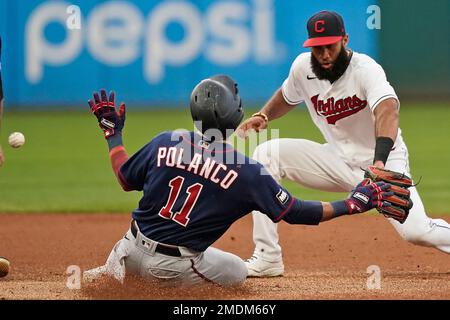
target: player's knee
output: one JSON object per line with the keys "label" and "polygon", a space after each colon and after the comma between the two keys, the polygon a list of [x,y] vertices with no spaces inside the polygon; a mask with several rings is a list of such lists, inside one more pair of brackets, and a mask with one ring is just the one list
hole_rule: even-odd
{"label": "player's knee", "polygon": [[235,286],[238,286],[243,285],[247,277],[248,273],[247,268],[243,269],[245,270],[240,270],[236,275],[236,277],[234,283],[231,285]]}
{"label": "player's knee", "polygon": [[252,158],[264,166],[268,171],[271,175],[278,176],[279,174],[279,161],[278,154],[277,150],[279,149],[279,142],[277,138],[273,140],[267,141],[261,144],[256,147],[253,153],[253,157]]}
{"label": "player's knee", "polygon": [[227,280],[222,283],[222,285],[227,287],[232,286],[238,286],[242,285],[245,281],[247,277],[248,273],[247,268],[245,264],[242,259],[238,258],[240,259],[234,263],[233,270],[230,274]]}
{"label": "player's knee", "polygon": [[426,242],[423,235],[413,233],[410,233],[402,235],[403,239],[413,244],[418,245],[426,245]]}
{"label": "player's knee", "polygon": [[232,285],[238,286],[243,284],[247,278],[248,272],[246,265],[242,262],[242,263],[238,269],[236,271],[234,284]]}
{"label": "player's knee", "polygon": [[438,247],[442,244],[447,245],[450,238],[450,233],[449,229],[450,225],[444,220],[440,219],[430,219],[428,223],[422,225],[421,229],[413,228],[405,229],[402,235],[404,239],[411,243],[418,245],[434,247],[440,248]]}
{"label": "player's knee", "polygon": [[405,228],[400,234],[404,240],[416,245],[427,246],[432,246],[432,244],[428,238],[427,237],[428,231],[429,231],[411,227],[412,228]]}
{"label": "player's knee", "polygon": [[270,152],[271,148],[272,140],[270,140],[258,145],[255,149],[253,153],[253,159],[254,159],[261,163],[264,162],[270,161],[271,156]]}

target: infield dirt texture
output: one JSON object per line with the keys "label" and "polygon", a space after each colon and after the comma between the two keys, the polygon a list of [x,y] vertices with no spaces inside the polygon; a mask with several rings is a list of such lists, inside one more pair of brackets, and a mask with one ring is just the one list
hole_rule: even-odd
{"label": "infield dirt texture", "polygon": [[[82,271],[103,264],[115,242],[123,236],[129,226],[130,214],[140,197],[140,193],[125,193],[121,191],[110,168],[106,144],[95,121],[85,106],[80,108],[80,112],[51,112],[47,113],[5,112],[1,141],[7,161],[0,170],[0,254],[11,260],[11,273],[0,281],[0,299],[251,299],[450,299],[450,256],[433,249],[415,246],[402,240],[385,218],[374,212],[352,217],[345,217],[316,226],[292,226],[282,222],[279,227],[286,271],[284,277],[268,279],[248,279],[243,287],[238,289],[207,288],[195,291],[166,289],[155,283],[142,283],[130,278],[122,288],[112,280],[103,279],[92,284],[82,284],[81,290],[69,290],[66,285],[68,277],[66,270],[71,265],[78,265]],[[446,104],[409,104],[403,101],[400,124],[410,153],[410,165],[415,179],[422,177],[418,189],[430,216],[450,220],[448,204],[450,197],[450,145],[448,141],[450,134],[450,110]],[[127,122],[124,133],[124,141],[129,153],[134,153],[160,131],[182,128],[193,129],[188,110],[142,112],[128,106]],[[237,222],[214,246],[236,254],[245,259],[251,256],[253,249],[251,215]],[[280,128],[280,137],[296,137],[323,141],[306,112],[300,109],[271,124],[271,129]],[[299,187],[291,183],[285,183],[292,193],[303,199],[328,200],[343,198],[345,194],[324,193]],[[9,132],[22,131],[28,141],[21,149],[13,150],[6,143]],[[371,266],[380,269],[380,289],[370,289],[371,276],[366,269]],[[246,109],[246,117],[254,111]]]}
{"label": "infield dirt texture", "polygon": [[[81,283],[81,290],[69,290],[66,286],[69,275],[65,274],[69,265],[78,265],[83,271],[103,264],[113,245],[126,231],[129,224],[129,215],[44,215],[0,215],[2,253],[12,260],[12,269],[9,276],[0,280],[0,299],[179,299],[183,300],[234,299],[450,299],[450,257],[435,250],[412,245],[402,240],[386,220],[379,216],[361,216],[347,217],[326,223],[319,227],[293,226],[284,223],[280,225],[281,243],[284,249],[285,276],[268,279],[248,279],[242,288],[224,289],[208,286],[195,290],[165,288],[156,283],[137,282],[133,279],[126,281],[123,287],[113,280],[104,279],[90,284]],[[253,249],[251,234],[252,223],[250,215],[237,222],[214,246],[232,252],[244,258],[251,256]],[[366,268],[375,265],[379,267],[381,276],[378,290]]]}

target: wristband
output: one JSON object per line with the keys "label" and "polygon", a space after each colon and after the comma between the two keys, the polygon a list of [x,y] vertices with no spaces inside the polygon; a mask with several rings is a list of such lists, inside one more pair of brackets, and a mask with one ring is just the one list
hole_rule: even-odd
{"label": "wristband", "polygon": [[118,146],[123,145],[122,138],[122,137],[121,133],[116,133],[116,134],[108,138],[107,141],[109,149],[109,150],[113,149],[113,148]]}
{"label": "wristband", "polygon": [[265,113],[259,112],[252,114],[251,118],[252,117],[260,117],[264,119],[266,123],[269,121],[268,117]]}
{"label": "wristband", "polygon": [[375,153],[373,163],[380,160],[381,161],[385,164],[391,151],[394,144],[394,142],[391,138],[387,137],[377,137],[376,140]]}
{"label": "wristband", "polygon": [[336,217],[349,214],[349,209],[347,205],[346,200],[342,200],[340,201],[336,201],[330,202],[334,210],[334,217]]}

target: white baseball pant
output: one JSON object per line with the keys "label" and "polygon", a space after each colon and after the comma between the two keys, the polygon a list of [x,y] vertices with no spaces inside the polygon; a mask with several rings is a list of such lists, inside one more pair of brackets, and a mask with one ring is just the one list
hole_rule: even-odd
{"label": "white baseball pant", "polygon": [[122,282],[126,275],[136,275],[151,280],[157,280],[160,285],[177,286],[189,286],[213,283],[223,286],[241,285],[247,277],[247,269],[243,260],[237,256],[212,247],[207,248],[204,252],[199,252],[183,247],[174,247],[180,252],[181,256],[173,256],[157,252],[158,243],[146,237],[137,230],[135,237],[130,229],[124,237],[117,242],[109,256],[105,265],[88,271],[84,275],[86,280],[93,280],[106,273]]}
{"label": "white baseball pant", "polygon": [[[346,159],[340,158],[330,145],[317,143],[312,141],[301,139],[274,139],[260,145],[254,150],[253,158],[265,166],[268,171],[276,180],[287,179],[298,183],[309,188],[332,192],[350,192],[363,178],[364,173],[361,169],[371,165],[371,161],[356,163],[352,163]],[[415,244],[433,247],[450,254],[450,225],[442,219],[432,219],[427,216],[422,202],[416,188],[410,188],[413,206],[406,221],[402,224],[393,219],[388,219],[400,235],[406,240]],[[277,228],[277,224],[273,223],[267,216],[257,211],[253,211],[253,237],[255,244],[255,254],[267,261],[276,261],[282,259],[281,250]],[[392,152],[386,164],[386,169],[404,173],[410,176],[407,147],[403,146]]]}

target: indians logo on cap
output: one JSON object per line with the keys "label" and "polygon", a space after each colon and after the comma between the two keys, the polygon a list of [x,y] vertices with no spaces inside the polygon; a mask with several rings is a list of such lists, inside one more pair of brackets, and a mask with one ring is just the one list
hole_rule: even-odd
{"label": "indians logo on cap", "polygon": [[335,43],[341,40],[345,34],[345,30],[344,23],[342,17],[338,13],[331,11],[321,11],[310,17],[307,23],[308,39],[304,42],[303,47],[310,47],[327,45]]}

